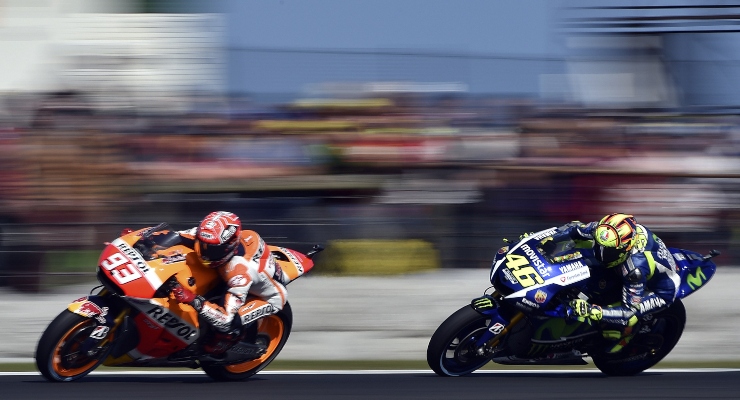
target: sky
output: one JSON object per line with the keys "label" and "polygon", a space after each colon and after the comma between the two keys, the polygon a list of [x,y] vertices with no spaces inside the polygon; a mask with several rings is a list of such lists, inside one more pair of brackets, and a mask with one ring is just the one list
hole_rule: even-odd
{"label": "sky", "polygon": [[553,17],[558,1],[536,0],[503,1],[481,0],[451,1],[447,0],[222,0],[210,3],[212,12],[228,12],[228,28],[230,45],[248,47],[302,49],[344,49],[367,50],[410,49],[427,51],[484,54],[524,55],[545,55],[557,53],[559,43],[552,33]]}

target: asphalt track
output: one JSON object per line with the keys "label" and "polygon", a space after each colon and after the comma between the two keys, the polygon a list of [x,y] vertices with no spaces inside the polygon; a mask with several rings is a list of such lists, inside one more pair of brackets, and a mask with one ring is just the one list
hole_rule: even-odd
{"label": "asphalt track", "polygon": [[632,377],[609,377],[596,370],[550,371],[487,371],[456,378],[441,378],[428,371],[308,371],[304,372],[264,371],[244,382],[215,382],[199,371],[179,373],[145,371],[93,373],[77,381],[69,383],[51,383],[34,373],[13,373],[0,375],[0,396],[3,400],[50,399],[128,399],[137,398],[190,400],[208,398],[236,399],[241,398],[268,399],[275,400],[306,399],[376,399],[393,400],[398,399],[443,400],[484,399],[621,399],[630,398],[653,399],[740,399],[740,369],[670,370],[653,369]]}

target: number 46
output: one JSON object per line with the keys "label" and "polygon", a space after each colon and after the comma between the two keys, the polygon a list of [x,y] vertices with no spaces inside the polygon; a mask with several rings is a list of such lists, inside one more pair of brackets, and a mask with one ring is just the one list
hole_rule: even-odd
{"label": "number 46", "polygon": [[506,256],[507,260],[506,267],[511,270],[521,285],[525,288],[531,286],[544,283],[544,281],[535,269],[529,264],[529,260],[523,256],[510,254]]}

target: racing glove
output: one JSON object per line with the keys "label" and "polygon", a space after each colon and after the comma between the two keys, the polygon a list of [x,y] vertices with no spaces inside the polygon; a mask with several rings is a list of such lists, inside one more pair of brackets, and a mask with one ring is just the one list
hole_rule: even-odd
{"label": "racing glove", "polygon": [[580,299],[575,299],[570,302],[568,307],[567,312],[568,317],[581,320],[589,319],[595,321],[600,321],[602,318],[602,308],[599,306],[590,304],[584,300]]}
{"label": "racing glove", "polygon": [[184,287],[180,283],[174,285],[171,291],[174,298],[179,302],[191,305],[194,308],[199,312],[202,309],[203,303],[205,299],[201,296],[197,295],[188,289]]}
{"label": "racing glove", "polygon": [[540,241],[540,246],[542,249],[546,254],[552,254],[555,250],[557,246],[557,244],[553,239],[553,237],[548,237]]}
{"label": "racing glove", "polygon": [[520,241],[534,234],[534,232],[525,232],[519,236],[519,239]]}

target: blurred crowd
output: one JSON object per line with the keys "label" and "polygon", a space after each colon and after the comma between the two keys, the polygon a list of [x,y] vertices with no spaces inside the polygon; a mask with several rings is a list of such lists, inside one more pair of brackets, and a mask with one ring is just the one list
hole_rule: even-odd
{"label": "blurred crowd", "polygon": [[[122,225],[155,223],[165,219],[185,227],[210,208],[231,208],[273,235],[273,240],[291,241],[299,231],[303,242],[341,238],[422,238],[433,242],[441,251],[445,267],[487,267],[500,238],[577,219],[586,221],[611,212],[628,212],[669,240],[669,245],[730,250],[740,240],[740,216],[735,201],[740,189],[740,117],[719,113],[681,113],[670,110],[587,109],[576,105],[535,102],[523,99],[481,97],[463,93],[410,93],[401,91],[298,99],[274,104],[243,97],[229,98],[194,94],[180,113],[164,113],[132,107],[101,108],[89,94],[73,92],[3,96],[0,111],[0,218],[6,270],[10,253],[33,252],[37,247],[94,249]],[[291,226],[291,235],[273,225],[279,221]],[[727,261],[738,258],[730,251]]]}

